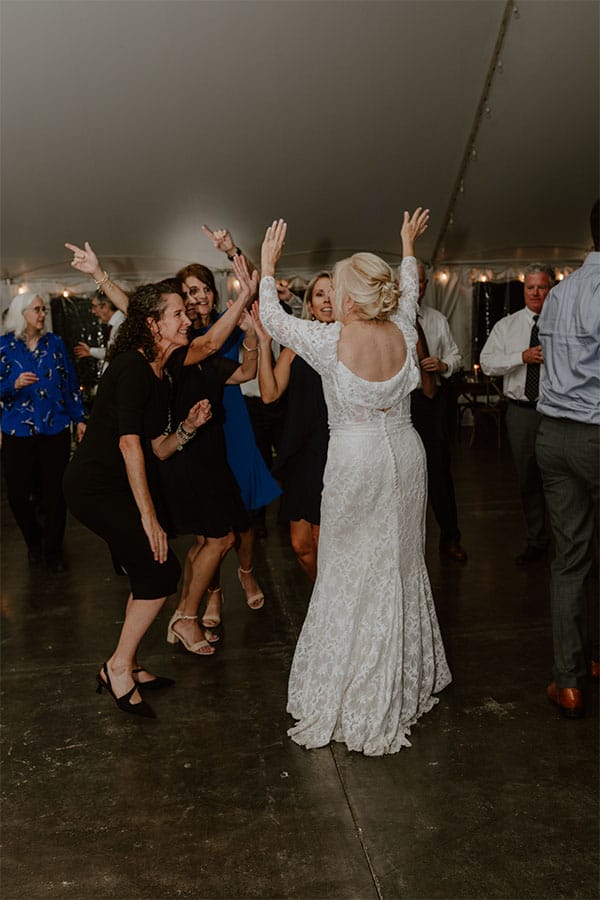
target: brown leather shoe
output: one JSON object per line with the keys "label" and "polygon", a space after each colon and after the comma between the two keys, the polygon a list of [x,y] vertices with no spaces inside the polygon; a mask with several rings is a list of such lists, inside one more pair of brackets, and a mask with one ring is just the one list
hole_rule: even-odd
{"label": "brown leather shoe", "polygon": [[468,558],[467,553],[461,545],[456,542],[445,547],[441,548],[440,552],[458,562],[465,563]]}
{"label": "brown leather shoe", "polygon": [[550,701],[557,704],[562,715],[567,718],[580,718],[584,716],[583,695],[581,690],[574,688],[558,688],[554,681],[547,687],[547,696]]}
{"label": "brown leather shoe", "polygon": [[596,679],[600,678],[600,662],[592,660],[590,664],[590,673],[591,677]]}

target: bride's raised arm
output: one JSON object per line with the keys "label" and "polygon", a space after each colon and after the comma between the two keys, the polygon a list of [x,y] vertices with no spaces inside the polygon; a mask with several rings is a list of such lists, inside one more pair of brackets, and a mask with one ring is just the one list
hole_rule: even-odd
{"label": "bride's raised arm", "polygon": [[411,215],[405,210],[401,232],[403,259],[398,271],[398,277],[401,294],[397,310],[392,316],[392,320],[397,319],[415,325],[418,307],[418,296],[419,292],[417,263],[414,254],[414,242],[427,228],[430,210],[419,207]]}
{"label": "bride's raised arm", "polygon": [[[285,312],[278,300],[274,275],[276,265],[281,255],[287,230],[287,224],[282,219],[274,221],[267,229],[261,252],[260,319],[267,332],[283,346],[288,347],[302,357],[320,374],[327,370],[336,360],[336,350],[339,337],[339,325],[299,319]],[[233,258],[234,272],[237,266],[242,264],[239,258]]]}

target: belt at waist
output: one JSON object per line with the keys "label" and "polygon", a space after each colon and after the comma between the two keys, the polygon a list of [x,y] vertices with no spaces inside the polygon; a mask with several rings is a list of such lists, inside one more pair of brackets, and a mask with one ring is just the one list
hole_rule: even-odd
{"label": "belt at waist", "polygon": [[510,398],[507,398],[508,402],[519,407],[523,408],[527,408],[536,411],[537,409],[537,401],[532,402],[530,401],[526,401],[518,400]]}
{"label": "belt at waist", "polygon": [[394,419],[389,419],[382,415],[382,418],[373,420],[373,419],[362,422],[352,423],[330,423],[330,435],[355,435],[357,436],[369,434],[395,433],[413,429],[413,425],[410,416],[404,416]]}

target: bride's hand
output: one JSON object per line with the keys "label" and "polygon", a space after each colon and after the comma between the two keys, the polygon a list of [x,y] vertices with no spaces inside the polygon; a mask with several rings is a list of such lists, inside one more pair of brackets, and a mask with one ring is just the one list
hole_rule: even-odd
{"label": "bride's hand", "polygon": [[411,215],[405,210],[401,231],[401,235],[403,248],[403,255],[408,256],[413,255],[414,245],[415,240],[424,233],[428,226],[429,214],[429,209],[423,209],[419,206]]}
{"label": "bride's hand", "polygon": [[273,276],[275,272],[275,267],[281,255],[282,249],[285,243],[285,239],[287,230],[287,223],[282,219],[274,221],[271,226],[267,228],[261,251],[261,276]]}

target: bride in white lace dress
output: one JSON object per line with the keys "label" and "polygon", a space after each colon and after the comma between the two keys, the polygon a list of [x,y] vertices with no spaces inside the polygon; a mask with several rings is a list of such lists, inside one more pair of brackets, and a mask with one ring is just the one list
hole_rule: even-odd
{"label": "bride in white lace dress", "polygon": [[317,578],[291,667],[287,710],[298,722],[288,733],[295,742],[308,748],[323,747],[333,739],[367,755],[393,753],[408,745],[411,726],[438,701],[433,695],[451,682],[424,559],[426,481],[424,449],[410,419],[409,393],[420,384],[421,377],[416,354],[418,278],[412,243],[427,227],[428,211],[417,210],[412,217],[405,213],[401,232],[404,256],[400,270],[400,301],[390,266],[372,254],[358,254],[337,264],[334,271],[335,323],[330,325],[296,319],[283,311],[277,298],[274,274],[288,226],[281,219],[268,228],[263,245],[259,317],[273,338],[302,356],[321,376],[329,414],[330,440],[322,500]]}

